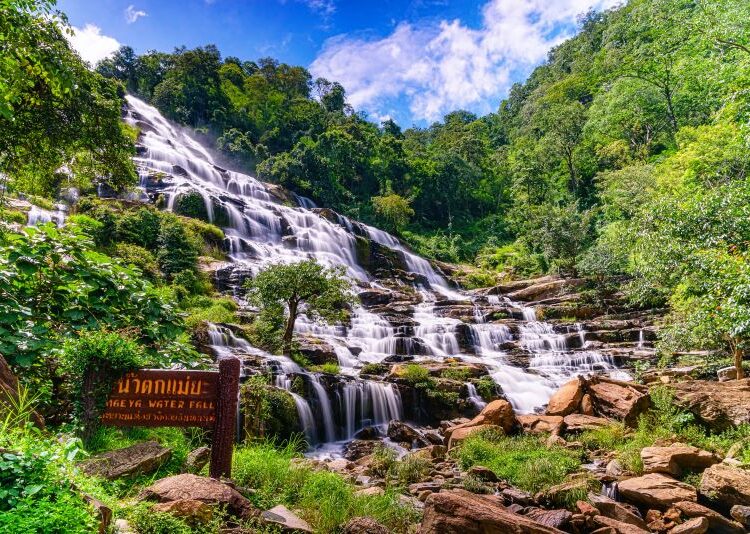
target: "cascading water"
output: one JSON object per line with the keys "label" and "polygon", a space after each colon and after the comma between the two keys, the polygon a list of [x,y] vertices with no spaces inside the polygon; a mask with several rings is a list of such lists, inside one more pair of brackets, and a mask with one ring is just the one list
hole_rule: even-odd
{"label": "cascading water", "polygon": [[[412,275],[420,302],[413,306],[413,317],[397,326],[373,309],[356,306],[347,325],[324,326],[300,318],[296,325],[297,334],[314,336],[332,345],[343,376],[332,386],[320,374],[307,372],[287,358],[259,350],[222,327],[211,327],[209,334],[216,354],[244,353],[262,357],[274,371],[276,386],[291,392],[305,434],[310,443],[349,440],[364,426],[386,426],[390,420],[403,418],[403,408],[398,389],[390,383],[360,379],[359,374],[364,364],[381,362],[395,355],[421,360],[455,358],[484,365],[518,412],[528,413],[544,405],[560,383],[579,373],[616,371],[613,361],[595,351],[570,349],[565,334],[558,333],[552,325],[538,320],[533,309],[520,307],[494,294],[484,297],[485,304],[512,308],[524,319],[517,324],[518,336],[505,324],[488,322],[476,297],[452,288],[444,276],[423,258],[417,256],[392,235],[326,210],[319,210],[311,200],[264,183],[248,175],[222,168],[202,145],[162,117],[156,109],[129,95],[127,121],[141,129],[136,163],[145,197],[163,195],[167,208],[175,208],[181,195],[197,193],[204,201],[208,218],[223,227],[234,272],[231,280],[238,287],[244,277],[271,263],[291,263],[310,257],[328,266],[344,266],[354,285],[386,290],[360,263],[358,244],[363,238],[390,250]],[[474,320],[467,325],[460,319],[442,316],[438,307],[447,300],[452,303],[475,304]],[[517,342],[528,357],[528,370],[511,360],[505,346]],[[466,384],[469,400],[479,409],[484,403],[471,382]],[[469,327],[470,349],[460,346],[458,332]],[[578,327],[580,349],[585,347],[585,332]],[[305,396],[301,392],[296,376],[303,381]]]}

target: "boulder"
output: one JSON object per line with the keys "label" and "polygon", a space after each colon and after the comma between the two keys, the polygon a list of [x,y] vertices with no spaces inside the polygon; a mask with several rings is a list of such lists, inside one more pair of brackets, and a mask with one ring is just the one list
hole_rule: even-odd
{"label": "boulder", "polygon": [[533,508],[526,511],[525,516],[526,517],[533,520],[542,525],[559,529],[562,529],[568,525],[572,517],[572,513],[569,511],[564,509],[546,510],[539,508]]}
{"label": "boulder", "polygon": [[672,386],[676,404],[694,414],[698,420],[717,432],[745,423],[750,423],[750,378],[722,382],[698,380],[691,380],[677,383]]}
{"label": "boulder", "polygon": [[590,380],[587,390],[590,395],[595,412],[599,415],[620,420],[630,426],[635,426],[638,418],[651,404],[650,397],[645,387],[622,381],[615,380],[605,377],[595,377]]}
{"label": "boulder", "polygon": [[664,475],[656,473],[652,473],[639,477],[630,478],[619,482],[618,487],[620,496],[625,500],[639,505],[648,506],[664,509],[677,502],[684,501],[697,501],[697,493],[694,487]]}
{"label": "boulder", "polygon": [[109,530],[110,525],[112,521],[113,513],[109,507],[97,499],[87,494],[83,494],[82,497],[93,509],[99,521],[99,525],[97,530],[98,534],[106,534]]}
{"label": "boulder", "polygon": [[485,430],[491,430],[502,431],[502,428],[496,425],[485,424],[475,426],[459,428],[452,432],[449,437],[447,446],[449,450],[451,449],[471,435]]}
{"label": "boulder", "polygon": [[210,459],[210,455],[211,451],[209,447],[202,446],[192,451],[186,456],[185,467],[188,472],[197,473],[203,469]]}
{"label": "boulder", "polygon": [[602,515],[598,515],[593,518],[594,523],[597,527],[604,528],[610,528],[616,534],[645,534],[649,533],[649,530],[641,528],[632,524],[619,521]]}
{"label": "boulder", "polygon": [[419,432],[407,424],[401,421],[393,420],[388,424],[387,436],[396,443],[405,443],[410,446],[422,447],[427,445],[427,443]]}
{"label": "boulder", "polygon": [[583,395],[581,400],[579,410],[581,414],[591,416],[595,415],[593,403],[592,399],[590,394],[587,393]]}
{"label": "boulder", "polygon": [[586,430],[592,430],[608,426],[612,423],[610,420],[604,418],[579,414],[571,414],[564,417],[564,424],[567,431],[572,432],[578,432]]}
{"label": "boulder", "polygon": [[305,532],[312,533],[313,531],[307,522],[303,520],[283,505],[278,505],[271,509],[262,512],[261,517],[265,523],[279,527],[285,532]]}
{"label": "boulder", "polygon": [[719,381],[723,382],[736,379],[737,372],[736,368],[732,366],[733,367],[726,367],[722,368],[717,371],[717,377]]}
{"label": "boulder", "polygon": [[168,502],[180,500],[195,500],[211,504],[217,504],[224,507],[233,515],[244,518],[258,516],[258,510],[254,508],[248,499],[243,496],[234,488],[218,480],[191,474],[181,474],[159,480],[142,491],[138,496],[138,500],[155,500],[159,502]]}
{"label": "boulder", "polygon": [[750,472],[723,463],[713,465],[703,472],[699,488],[701,494],[710,500],[715,502],[723,507],[729,508],[735,505],[750,505]]}
{"label": "boulder", "polygon": [[673,507],[681,512],[687,518],[704,517],[708,520],[710,532],[717,534],[742,534],[745,530],[741,524],[726,518],[718,512],[697,503],[689,501],[675,503]]}
{"label": "boulder", "polygon": [[202,501],[190,499],[183,499],[173,501],[155,504],[153,510],[157,512],[168,513],[178,517],[193,525],[209,523],[213,516],[213,511],[210,504]]}
{"label": "boulder", "polygon": [[[451,438],[453,433],[460,430],[472,427],[497,427],[507,434],[511,432],[516,424],[516,416],[510,403],[502,399],[498,399],[487,404],[480,413],[468,422],[450,427],[445,430],[445,442],[451,448]],[[464,437],[469,434],[463,434]]]}
{"label": "boulder", "polygon": [[300,336],[296,339],[298,343],[298,351],[309,361],[315,365],[320,365],[328,363],[338,363],[338,357],[333,346],[329,343],[318,338],[310,336]]}
{"label": "boulder", "polygon": [[647,531],[647,524],[640,516],[626,506],[605,496],[591,493],[589,493],[588,497],[590,501],[597,510],[600,515],[605,516],[623,523],[627,523]]}
{"label": "boulder", "polygon": [[554,393],[550,399],[546,410],[546,414],[552,416],[564,416],[576,412],[578,409],[584,394],[584,386],[585,382],[582,377],[576,377],[563,385]]}
{"label": "boulder", "polygon": [[380,441],[355,439],[347,444],[344,449],[343,455],[346,460],[355,461],[372,454]]}
{"label": "boulder", "polygon": [[564,532],[556,528],[546,526],[524,516],[513,513],[504,507],[498,497],[486,495],[477,495],[461,490],[454,490],[431,494],[426,500],[423,519],[417,534],[549,534]]}
{"label": "boulder", "polygon": [[349,520],[343,528],[343,534],[390,534],[391,531],[370,517],[356,517]]}
{"label": "boulder", "polygon": [[741,524],[746,528],[750,526],[750,506],[735,505],[731,507],[730,513],[731,517]]}
{"label": "boulder", "polygon": [[81,462],[79,466],[83,472],[90,476],[100,476],[109,480],[113,480],[118,478],[153,473],[171,457],[172,450],[154,441],[149,441],[136,444],[129,447],[114,450],[99,454]]}
{"label": "boulder", "polygon": [[695,517],[675,526],[670,530],[670,534],[705,534],[709,528],[709,522],[707,518],[703,517]]}
{"label": "boulder", "polygon": [[524,432],[533,433],[560,433],[563,427],[563,416],[541,415],[517,415],[517,420]]}
{"label": "boulder", "polygon": [[684,470],[702,470],[720,461],[719,457],[712,453],[689,445],[675,443],[668,447],[647,447],[641,450],[640,454],[643,464],[643,473],[664,473],[676,476],[681,475]]}

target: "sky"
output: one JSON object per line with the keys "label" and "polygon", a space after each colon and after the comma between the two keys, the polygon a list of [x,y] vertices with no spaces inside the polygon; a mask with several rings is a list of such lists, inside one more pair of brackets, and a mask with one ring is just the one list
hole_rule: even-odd
{"label": "sky", "polygon": [[269,55],[283,62],[307,67],[313,76],[340,82],[346,88],[348,102],[377,122],[391,118],[403,126],[425,126],[453,110],[464,109],[481,115],[495,110],[514,82],[522,82],[534,67],[544,61],[550,48],[576,33],[578,16],[592,9],[603,10],[620,4],[619,0],[91,0],[58,0],[58,8],[66,13],[75,32],[70,41],[86,61],[94,64],[127,43],[139,54],[149,50],[170,51],[179,46],[194,47],[214,43],[224,55],[251,61]]}

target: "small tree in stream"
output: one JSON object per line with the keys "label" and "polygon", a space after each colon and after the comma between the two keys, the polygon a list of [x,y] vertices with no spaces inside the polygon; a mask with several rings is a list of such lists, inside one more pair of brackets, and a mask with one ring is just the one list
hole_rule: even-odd
{"label": "small tree in stream", "polygon": [[282,339],[282,351],[288,357],[291,353],[294,328],[297,317],[304,312],[311,320],[326,321],[339,321],[345,318],[347,309],[354,299],[350,283],[345,276],[343,267],[327,268],[311,259],[292,264],[274,264],[267,267],[247,282],[250,301],[262,308],[262,313],[278,314],[280,310],[284,310],[285,316]]}

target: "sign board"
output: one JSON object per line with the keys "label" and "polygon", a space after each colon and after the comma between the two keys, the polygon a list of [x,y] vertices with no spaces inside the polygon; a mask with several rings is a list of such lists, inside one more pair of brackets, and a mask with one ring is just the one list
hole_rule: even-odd
{"label": "sign board", "polygon": [[125,375],[115,384],[106,404],[101,420],[103,424],[115,426],[172,426],[212,428],[215,422],[219,376],[218,372],[202,371],[139,370]]}
{"label": "sign board", "polygon": [[217,478],[230,476],[232,451],[235,436],[239,386],[240,362],[237,358],[224,358],[219,360],[219,371],[155,370],[141,370],[126,374],[116,382],[106,403],[101,419],[103,425],[128,427],[135,426],[162,426],[199,427],[212,429],[212,439],[210,473],[211,477]]}

